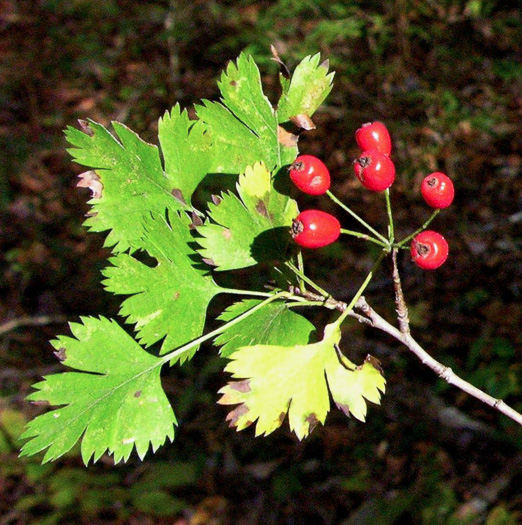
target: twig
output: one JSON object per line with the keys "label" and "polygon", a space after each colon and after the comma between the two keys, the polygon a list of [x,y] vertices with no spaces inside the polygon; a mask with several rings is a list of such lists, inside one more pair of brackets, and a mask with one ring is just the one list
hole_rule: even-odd
{"label": "twig", "polygon": [[67,318],[61,315],[50,316],[42,315],[43,316],[29,317],[22,317],[13,319],[4,323],[0,327],[0,335],[7,333],[21,327],[26,326],[38,326],[52,324],[57,324],[66,322]]}
{"label": "twig", "polygon": [[393,280],[395,292],[395,300],[399,326],[401,333],[409,336],[410,332],[408,310],[404,297],[397,263],[397,258],[398,248],[393,248],[392,252],[393,272]]}
{"label": "twig", "polygon": [[385,320],[371,308],[363,296],[361,297],[355,307],[359,309],[371,322],[372,326],[390,335],[402,343],[421,360],[421,362],[430,368],[441,378],[449,384],[453,385],[472,396],[502,413],[513,420],[522,425],[522,415],[501,400],[493,397],[467,382],[455,374],[451,368],[445,366],[436,360],[425,351],[415,340],[410,334],[403,333]]}

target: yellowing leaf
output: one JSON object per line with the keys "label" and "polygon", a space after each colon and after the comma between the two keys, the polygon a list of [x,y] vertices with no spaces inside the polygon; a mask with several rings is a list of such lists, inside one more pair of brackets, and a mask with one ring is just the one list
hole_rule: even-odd
{"label": "yellowing leaf", "polygon": [[261,199],[271,190],[271,175],[263,163],[258,162],[253,166],[247,166],[244,173],[239,176],[239,186],[244,201],[244,196],[258,197],[256,198]]}
{"label": "yellowing leaf", "polygon": [[229,383],[219,391],[223,396],[218,403],[226,405],[239,405],[226,417],[239,431],[257,421],[255,435],[268,434],[279,428],[288,412],[290,429],[301,439],[307,436],[318,423],[323,423],[330,408],[328,388],[336,405],[346,413],[364,422],[367,410],[366,399],[375,403],[380,403],[380,393],[385,391],[385,381],[378,368],[378,361],[368,356],[363,366],[357,367],[339,352],[340,331],[336,323],[326,326],[323,340],[315,344],[287,346],[267,345],[244,346],[235,352],[225,370],[240,380]]}

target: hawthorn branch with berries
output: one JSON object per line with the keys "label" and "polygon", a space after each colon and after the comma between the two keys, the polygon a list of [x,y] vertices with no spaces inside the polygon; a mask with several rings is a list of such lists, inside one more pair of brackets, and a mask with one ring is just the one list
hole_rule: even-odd
{"label": "hawthorn branch with berries", "polygon": [[[45,451],[44,462],[63,456],[80,440],[83,462],[96,461],[107,452],[117,462],[127,460],[134,449],[141,458],[174,437],[177,419],[160,381],[162,369],[189,361],[204,342],[211,342],[221,357],[230,360],[224,369],[232,378],[220,391],[220,405],[235,405],[226,418],[238,431],[255,424],[255,435],[267,435],[279,428],[286,418],[298,439],[306,438],[318,423],[324,424],[332,402],[347,415],[365,422],[369,401],[378,405],[387,385],[381,365],[372,355],[356,366],[342,350],[342,325],[348,316],[386,333],[402,343],[441,378],[522,424],[521,414],[467,382],[429,355],[412,336],[397,263],[398,250],[409,248],[413,262],[421,268],[432,271],[444,264],[450,250],[443,236],[426,228],[443,208],[450,206],[455,194],[452,181],[439,171],[427,176],[421,186],[422,197],[434,211],[428,220],[411,235],[396,241],[390,190],[395,178],[391,139],[385,124],[374,122],[363,125],[354,136],[361,151],[352,169],[364,188],[384,195],[389,228],[384,236],[330,191],[331,179],[327,166],[315,156],[298,154],[298,131],[315,128],[311,117],[332,89],[333,73],[319,55],[304,58],[290,77],[281,74],[281,97],[274,107],[263,91],[260,72],[251,56],[243,54],[228,66],[219,83],[221,99],[196,105],[194,119],[177,105],[158,121],[159,147],[145,142],[122,123],[113,123],[114,135],[97,122],[80,122],[81,130],[70,128],[65,132],[75,161],[87,167],[78,186],[92,190],[91,209],[85,224],[92,232],[107,232],[105,246],[112,250],[110,265],[103,270],[105,289],[123,297],[120,312],[123,321],[133,325],[132,335],[116,319],[85,317],[70,325],[72,336],[60,336],[52,342],[57,359],[71,371],[49,375],[36,384],[28,399],[38,404],[49,403],[56,408],[31,420],[21,438],[26,439],[21,455],[31,455]],[[355,295],[346,303],[335,299],[306,273],[302,249],[320,249],[333,243],[342,235],[380,247],[379,254]],[[392,256],[398,329],[372,309],[363,295],[384,257]],[[252,268],[260,263],[273,267],[278,277],[268,291],[234,289],[219,285],[222,272]],[[302,210],[285,186],[286,166],[289,180],[303,193],[327,196],[359,224],[357,229],[344,229],[337,217],[320,210]],[[194,194],[210,175],[237,174],[235,192],[224,183],[220,195],[213,195],[202,209]],[[218,315],[219,327],[206,333],[209,302],[222,293],[239,298]],[[315,325],[298,311],[304,307],[330,308],[333,319],[318,338]],[[135,254],[141,251],[158,264],[146,264]]]}

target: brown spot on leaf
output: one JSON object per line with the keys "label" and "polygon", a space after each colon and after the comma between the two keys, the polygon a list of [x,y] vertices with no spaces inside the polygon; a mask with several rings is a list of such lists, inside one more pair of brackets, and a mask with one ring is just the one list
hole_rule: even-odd
{"label": "brown spot on leaf", "polygon": [[298,140],[298,136],[285,130],[282,126],[278,126],[277,130],[278,134],[278,142],[284,146],[289,148],[296,147]]}
{"label": "brown spot on leaf", "polygon": [[82,188],[87,188],[91,190],[92,194],[92,198],[97,199],[101,199],[103,190],[103,185],[100,180],[99,176],[97,175],[95,171],[90,170],[83,173],[77,176],[81,179],[77,184],[77,187]]}
{"label": "brown spot on leaf", "polygon": [[193,212],[191,217],[192,221],[189,227],[191,228],[189,229],[195,229],[203,225],[203,221],[200,216]]}
{"label": "brown spot on leaf", "polygon": [[281,412],[278,418],[279,424],[282,425],[282,423],[283,423],[286,416],[286,412]]}
{"label": "brown spot on leaf", "polygon": [[222,200],[219,196],[215,195],[211,195],[211,199],[213,203],[217,206],[218,205],[222,202]]}
{"label": "brown spot on leaf", "polygon": [[175,300],[179,299],[180,295],[181,294],[177,291],[176,291],[173,296],[173,300]]}
{"label": "brown spot on leaf", "polygon": [[336,403],[337,408],[343,412],[347,417],[350,417],[350,413],[349,406],[345,404],[340,403]]}
{"label": "brown spot on leaf", "polygon": [[369,363],[377,370],[382,374],[384,374],[380,361],[376,358],[368,354],[365,359],[365,363]]}
{"label": "brown spot on leaf", "polygon": [[202,258],[202,261],[206,264],[210,266],[217,266],[217,265],[212,259],[206,258]]}
{"label": "brown spot on leaf", "polygon": [[141,396],[142,392],[143,391],[139,390],[135,392],[134,395],[135,398],[139,398]]}
{"label": "brown spot on leaf", "polygon": [[89,124],[86,120],[80,119],[79,118],[78,122],[82,131],[87,135],[92,137],[94,134],[94,133]]}
{"label": "brown spot on leaf", "polygon": [[[226,420],[230,422],[230,426],[237,426],[239,419],[250,411],[249,410],[248,408],[245,404],[241,404],[233,410],[226,416]],[[249,422],[248,421],[247,426],[251,424],[253,422]]]}
{"label": "brown spot on leaf", "polygon": [[230,86],[235,87],[237,86],[237,82],[235,80],[231,80],[233,81],[230,81]]}
{"label": "brown spot on leaf", "polygon": [[290,121],[298,127],[298,128],[306,130],[306,131],[316,129],[316,127],[309,115],[305,114],[299,114],[294,116],[290,117]]}
{"label": "brown spot on leaf", "polygon": [[35,406],[42,406],[46,407],[50,406],[50,403],[48,401],[44,400],[39,400],[35,401],[31,401],[31,404]]}
{"label": "brown spot on leaf", "polygon": [[56,351],[55,350],[54,354],[61,362],[65,361],[66,357],[66,350],[63,346]]}
{"label": "brown spot on leaf", "polygon": [[172,196],[184,205],[186,206],[186,201],[181,190],[177,188],[173,188],[171,192]]}
{"label": "brown spot on leaf", "polygon": [[230,240],[232,235],[231,236],[231,232],[228,228],[224,228],[222,232],[222,235],[225,240]]}
{"label": "brown spot on leaf", "polygon": [[268,211],[264,202],[260,200],[256,205],[255,208],[258,213],[263,216],[267,218],[269,218],[269,216]]}
{"label": "brown spot on leaf", "polygon": [[320,67],[322,67],[328,71],[329,69],[329,59],[327,59],[323,61],[320,65]]}
{"label": "brown spot on leaf", "polygon": [[311,433],[315,428],[319,422],[318,418],[317,417],[314,413],[310,413],[306,418],[305,420],[309,425],[309,433]]}
{"label": "brown spot on leaf", "polygon": [[241,381],[231,382],[229,384],[230,388],[238,391],[244,393],[250,392],[251,391],[250,384],[250,379],[246,379]]}

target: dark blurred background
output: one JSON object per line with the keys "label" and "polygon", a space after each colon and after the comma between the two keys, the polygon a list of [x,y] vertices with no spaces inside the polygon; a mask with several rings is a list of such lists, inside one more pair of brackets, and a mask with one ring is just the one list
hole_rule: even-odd
{"label": "dark blurred background", "polygon": [[[369,352],[381,359],[389,386],[381,406],[371,406],[365,425],[334,411],[306,442],[299,442],[285,427],[268,437],[255,439],[251,430],[238,434],[225,423],[226,409],[214,403],[225,379],[213,349],[203,349],[190,364],[167,372],[163,381],[181,424],[175,441],[141,463],[135,458],[115,468],[108,457],[86,470],[75,452],[52,464],[40,465],[37,458],[17,459],[20,428],[41,410],[23,400],[40,376],[61,370],[47,340],[68,331],[66,320],[77,320],[79,315],[117,315],[118,302],[100,286],[100,270],[107,264],[102,235],[87,234],[82,225],[89,193],[76,188],[76,175],[85,170],[70,161],[62,129],[88,117],[109,126],[111,119],[123,122],[154,143],[158,118],[177,101],[187,108],[202,98],[217,98],[216,80],[228,62],[245,49],[259,62],[268,97],[277,100],[277,65],[271,60],[270,45],[274,44],[290,69],[306,55],[321,52],[336,72],[333,92],[314,118],[317,129],[301,137],[300,151],[321,156],[332,171],[333,191],[378,228],[386,224],[379,197],[362,190],[352,173],[351,162],[358,155],[353,133],[364,121],[383,120],[391,131],[398,177],[391,196],[400,236],[410,232],[430,215],[418,192],[421,179],[433,170],[445,171],[456,183],[457,201],[433,225],[448,238],[452,252],[446,265],[434,272],[422,272],[403,257],[401,269],[415,337],[430,353],[480,388],[521,410],[521,258],[522,184],[520,176],[521,17],[517,2],[486,0],[406,0],[378,1],[302,0],[256,1],[0,0],[0,244],[0,525],[73,523],[90,524],[340,524],[344,525],[455,524],[517,525],[522,519],[521,431],[515,423],[441,381],[394,340],[352,322],[345,330],[346,351],[357,360]],[[364,245],[350,241],[315,254],[309,270],[335,296],[346,299],[358,287],[373,257]],[[365,294],[374,308],[392,322],[394,317],[393,291],[387,267]],[[301,203],[329,208],[329,203],[299,198]]]}

